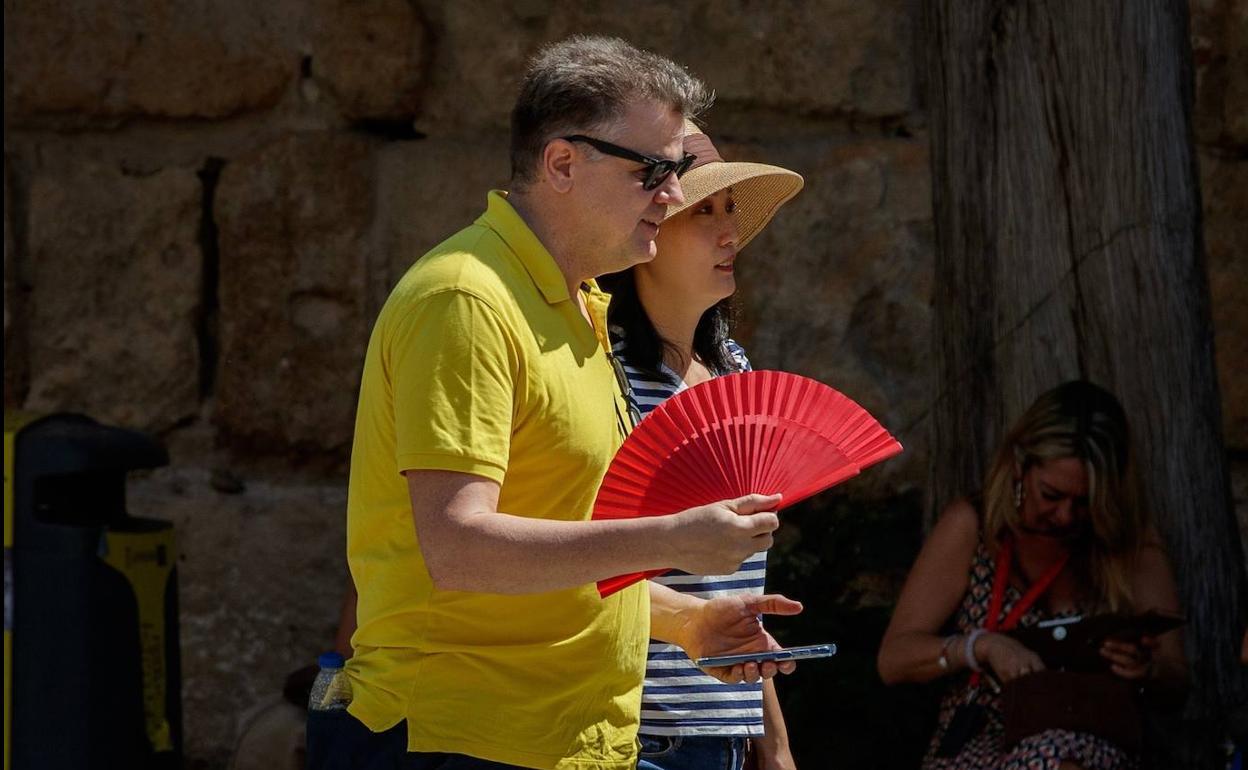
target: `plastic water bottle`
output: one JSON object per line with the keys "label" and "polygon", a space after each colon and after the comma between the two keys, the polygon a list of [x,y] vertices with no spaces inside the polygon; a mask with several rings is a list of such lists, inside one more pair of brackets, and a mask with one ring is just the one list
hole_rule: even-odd
{"label": "plastic water bottle", "polygon": [[320,669],[312,685],[308,707],[310,711],[330,711],[346,709],[352,699],[350,680],[344,669],[344,660],[341,654],[334,652],[327,652],[319,655],[318,662]]}

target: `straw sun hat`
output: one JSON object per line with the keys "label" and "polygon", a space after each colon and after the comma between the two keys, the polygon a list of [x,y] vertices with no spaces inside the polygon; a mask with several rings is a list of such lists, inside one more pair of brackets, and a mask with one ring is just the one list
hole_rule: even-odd
{"label": "straw sun hat", "polygon": [[805,182],[799,174],[776,166],[757,163],[724,161],[702,129],[691,121],[685,120],[684,151],[698,156],[691,167],[680,179],[686,202],[678,206],[669,206],[665,219],[670,218],[724,188],[732,187],[736,206],[735,219],[739,234],[738,250],[743,248],[770,220],[781,206],[799,192]]}

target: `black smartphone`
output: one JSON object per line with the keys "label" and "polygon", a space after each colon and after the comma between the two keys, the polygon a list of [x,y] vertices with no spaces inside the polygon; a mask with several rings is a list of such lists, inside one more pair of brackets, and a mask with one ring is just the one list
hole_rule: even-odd
{"label": "black smartphone", "polygon": [[781,661],[798,660],[830,657],[836,654],[837,650],[836,644],[830,643],[739,654],[704,657],[694,661],[698,667],[709,667],[728,666],[750,662]]}

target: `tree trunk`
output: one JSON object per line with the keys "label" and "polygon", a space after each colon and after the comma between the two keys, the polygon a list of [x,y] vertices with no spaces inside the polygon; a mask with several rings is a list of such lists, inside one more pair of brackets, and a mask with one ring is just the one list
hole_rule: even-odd
{"label": "tree trunk", "polygon": [[[1187,615],[1186,640],[1194,687],[1185,716],[1209,731],[1246,693],[1238,652],[1246,617],[1244,567],[1230,497],[1221,430],[1204,260],[1197,170],[1190,127],[1192,75],[1186,4],[1175,0],[1018,0],[922,0],[926,97],[931,123],[934,207],[937,239],[934,343],[940,392],[932,414],[931,485],[934,506],[978,488],[1003,431],[1038,394],[1064,380],[1085,377],[1118,394],[1131,419],[1149,505],[1172,554]],[[1214,758],[1190,728],[1183,766],[1209,766]]]}

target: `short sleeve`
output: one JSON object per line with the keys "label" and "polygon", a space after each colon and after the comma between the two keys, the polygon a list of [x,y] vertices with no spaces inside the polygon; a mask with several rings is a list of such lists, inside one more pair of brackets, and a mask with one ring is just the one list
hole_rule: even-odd
{"label": "short sleeve", "polygon": [[397,465],[400,470],[445,470],[474,474],[502,483],[508,463],[518,367],[514,338],[496,311],[481,299],[465,292],[450,290],[424,298],[397,321],[386,343],[394,407]]}
{"label": "short sleeve", "polygon": [[744,350],[736,341],[728,338],[725,342],[725,348],[728,354],[729,359],[733,362],[736,367],[736,371],[744,372],[753,370]]}

